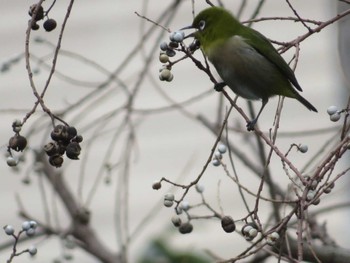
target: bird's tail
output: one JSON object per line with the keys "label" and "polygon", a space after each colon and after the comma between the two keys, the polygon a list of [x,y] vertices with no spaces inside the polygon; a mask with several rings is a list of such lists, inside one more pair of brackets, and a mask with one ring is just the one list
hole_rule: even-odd
{"label": "bird's tail", "polygon": [[296,97],[294,97],[306,107],[310,110],[316,112],[318,112],[316,108],[308,101],[303,97],[300,94],[296,93]]}

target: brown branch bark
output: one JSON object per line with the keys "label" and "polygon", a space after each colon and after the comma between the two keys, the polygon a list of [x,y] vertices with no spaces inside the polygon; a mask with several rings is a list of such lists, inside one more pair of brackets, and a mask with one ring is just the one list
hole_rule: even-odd
{"label": "brown branch bark", "polygon": [[104,263],[121,263],[120,255],[117,253],[111,252],[98,238],[95,231],[90,224],[90,212],[80,205],[64,180],[63,174],[61,171],[54,168],[47,162],[45,154],[42,152],[37,154],[37,161],[43,164],[43,172],[45,176],[62,201],[66,209],[72,220],[71,233],[79,241],[78,243],[80,247]]}

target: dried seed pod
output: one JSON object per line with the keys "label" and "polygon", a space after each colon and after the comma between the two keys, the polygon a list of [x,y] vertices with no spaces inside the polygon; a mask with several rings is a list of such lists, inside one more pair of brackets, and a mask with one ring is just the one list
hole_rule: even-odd
{"label": "dried seed pod", "polygon": [[67,131],[66,126],[59,124],[60,125],[56,125],[51,133],[51,138],[55,141],[64,140],[69,137]]}
{"label": "dried seed pod", "polygon": [[57,154],[59,153],[59,149],[58,145],[54,142],[50,142],[48,143],[44,146],[44,150],[48,156],[52,156]]}
{"label": "dried seed pod", "polygon": [[44,22],[43,26],[46,31],[49,32],[55,29],[57,25],[56,21],[53,19],[48,19]]}
{"label": "dried seed pod", "polygon": [[152,188],[155,190],[159,190],[161,187],[161,182],[157,181],[152,184]]}
{"label": "dried seed pod", "polygon": [[182,222],[181,218],[179,216],[175,215],[174,215],[171,220],[174,226],[176,227],[180,227]]}
{"label": "dried seed pod", "polygon": [[75,138],[74,138],[71,140],[79,143],[83,141],[83,139],[82,135],[76,135]]}
{"label": "dried seed pod", "polygon": [[66,150],[66,156],[71,159],[75,160],[79,159],[78,156],[79,156],[81,152],[81,148],[79,144],[80,143],[75,142],[71,142],[67,145]]}
{"label": "dried seed pod", "polygon": [[231,232],[235,231],[236,227],[234,221],[231,216],[224,216],[221,220],[221,225],[225,232],[229,233],[233,233]]}
{"label": "dried seed pod", "polygon": [[186,222],[186,223],[181,224],[178,229],[180,230],[178,231],[182,234],[187,234],[192,232],[193,230],[193,226],[190,222]]}
{"label": "dried seed pod", "polygon": [[36,23],[34,23],[33,25],[32,23],[31,29],[36,31],[37,30],[41,27]]}
{"label": "dried seed pod", "polygon": [[49,163],[53,166],[57,168],[62,166],[62,164],[64,160],[62,156],[58,155],[53,155],[55,156],[50,156],[49,159]]}
{"label": "dried seed pod", "polygon": [[25,148],[27,144],[27,141],[25,137],[17,134],[16,135],[10,138],[9,143],[9,147],[14,150],[18,152],[19,151],[23,151]]}
{"label": "dried seed pod", "polygon": [[71,139],[73,139],[76,135],[77,137],[77,131],[75,127],[71,126],[67,127],[68,138]]}
{"label": "dried seed pod", "polygon": [[[34,19],[36,20],[34,21],[38,21],[44,18],[44,10],[42,6],[39,6],[38,10]],[[29,9],[28,14],[32,17],[37,6],[37,4],[32,4],[34,5],[31,5]]]}

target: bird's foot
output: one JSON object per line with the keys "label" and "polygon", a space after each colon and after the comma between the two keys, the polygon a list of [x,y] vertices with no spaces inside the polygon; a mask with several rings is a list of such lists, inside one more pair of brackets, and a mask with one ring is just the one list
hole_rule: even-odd
{"label": "bird's foot", "polygon": [[255,120],[254,118],[253,120],[248,122],[246,126],[248,131],[254,131],[255,130],[255,126],[257,122],[256,118]]}
{"label": "bird's foot", "polygon": [[221,92],[226,85],[226,83],[224,82],[219,82],[221,83],[216,83],[214,87],[214,88],[217,92]]}

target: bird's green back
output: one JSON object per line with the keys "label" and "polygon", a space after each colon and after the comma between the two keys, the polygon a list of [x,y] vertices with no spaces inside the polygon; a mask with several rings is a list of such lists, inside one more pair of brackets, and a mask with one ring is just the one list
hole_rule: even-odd
{"label": "bird's green back", "polygon": [[[293,72],[268,39],[256,30],[243,25],[226,10],[219,7],[213,7],[204,10],[196,16],[193,22],[193,27],[199,29],[195,34],[195,36],[199,41],[204,52],[208,55],[210,54],[211,48],[227,40],[233,36],[237,35],[243,38],[247,44],[252,47],[269,61],[276,66],[276,67],[298,90],[303,91],[299,85]],[[201,31],[200,26],[201,21],[205,21],[205,30]]]}

